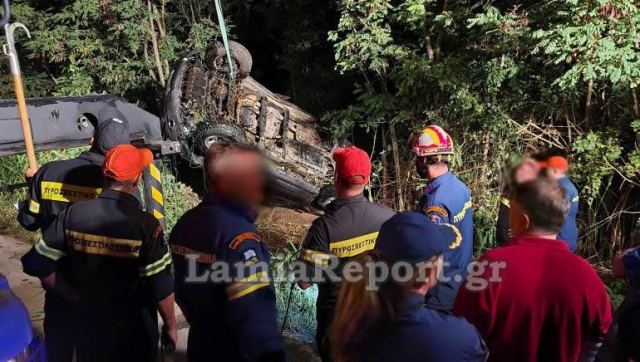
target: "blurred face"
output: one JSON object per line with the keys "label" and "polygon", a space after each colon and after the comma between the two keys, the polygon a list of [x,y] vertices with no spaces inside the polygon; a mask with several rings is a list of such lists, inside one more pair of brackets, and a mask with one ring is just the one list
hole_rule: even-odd
{"label": "blurred face", "polygon": [[265,171],[265,166],[263,158],[259,154],[252,152],[238,152],[226,156],[219,162],[218,176],[215,191],[226,197],[247,205],[256,206],[260,204],[264,201],[267,178]]}
{"label": "blurred face", "polygon": [[428,179],[429,175],[428,166],[426,161],[426,157],[416,157],[415,160],[416,174],[417,172],[418,176],[424,179]]}
{"label": "blurred face", "polygon": [[526,158],[517,166],[514,175],[514,183],[520,184],[525,182],[530,181],[538,177],[540,173],[540,167],[534,159],[530,158]]}
{"label": "blurred face", "polygon": [[551,178],[554,179],[558,179],[564,176],[565,174],[561,170],[554,168],[546,168],[544,173],[545,173],[546,176]]}

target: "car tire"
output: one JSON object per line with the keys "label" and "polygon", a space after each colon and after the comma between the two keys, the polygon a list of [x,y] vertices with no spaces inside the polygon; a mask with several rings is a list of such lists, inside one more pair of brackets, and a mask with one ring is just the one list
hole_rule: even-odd
{"label": "car tire", "polygon": [[[236,73],[236,79],[241,80],[245,78],[250,74],[252,67],[252,57],[248,49],[238,42],[233,41],[229,41],[229,48],[234,65],[234,69]],[[211,70],[216,69],[223,72],[228,73],[229,71],[228,63],[226,57],[226,52],[223,43],[217,42],[212,55],[209,60],[208,65]]]}
{"label": "car tire", "polygon": [[214,143],[222,141],[233,143],[245,143],[246,139],[243,131],[237,126],[232,124],[218,123],[208,124],[200,130],[199,130],[193,138],[192,146],[189,152],[190,163],[198,167],[203,166],[204,158],[209,147]]}

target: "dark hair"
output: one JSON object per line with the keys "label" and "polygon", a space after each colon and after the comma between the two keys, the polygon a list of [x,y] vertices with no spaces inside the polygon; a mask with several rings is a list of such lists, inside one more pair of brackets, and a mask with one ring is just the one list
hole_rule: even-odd
{"label": "dark hair", "polygon": [[126,187],[133,186],[135,180],[134,179],[126,180],[122,181],[116,180],[108,176],[104,176],[105,181],[104,182],[104,186],[107,188]]}
{"label": "dark hair", "polygon": [[213,143],[206,152],[204,163],[204,169],[208,184],[213,185],[217,178],[218,174],[217,165],[217,161],[221,160],[224,157],[231,154],[245,152],[250,152],[258,154],[261,154],[260,150],[253,145],[238,143],[233,143],[224,141]]}
{"label": "dark hair", "polygon": [[530,227],[544,230],[555,233],[559,232],[563,225],[568,211],[569,205],[567,201],[565,192],[561,185],[556,181],[546,177],[537,177],[539,178],[521,184],[515,185],[513,197],[521,209],[528,215],[530,222]]}

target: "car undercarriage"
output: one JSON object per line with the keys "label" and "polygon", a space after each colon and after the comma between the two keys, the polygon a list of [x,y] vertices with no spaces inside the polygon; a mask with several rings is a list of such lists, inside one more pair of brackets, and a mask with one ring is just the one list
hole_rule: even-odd
{"label": "car undercarriage", "polygon": [[[158,117],[130,103],[109,95],[33,98],[27,100],[36,151],[75,147],[87,144],[98,121],[98,113],[104,107],[115,108],[128,119],[132,130],[132,142],[149,147],[160,156],[179,154],[178,161],[196,169],[201,169],[207,148],[216,142],[223,141],[252,144],[262,151],[269,163],[273,179],[271,204],[308,211],[320,209],[331,199],[330,185],[333,168],[330,156],[334,144],[320,133],[315,118],[282,96],[274,93],[249,76],[252,62],[250,52],[237,42],[230,42],[231,57],[236,76],[232,78],[229,65],[222,44],[216,43],[202,56],[193,51],[177,61],[165,92],[163,116]],[[0,100],[0,156],[25,152],[15,100]]]}

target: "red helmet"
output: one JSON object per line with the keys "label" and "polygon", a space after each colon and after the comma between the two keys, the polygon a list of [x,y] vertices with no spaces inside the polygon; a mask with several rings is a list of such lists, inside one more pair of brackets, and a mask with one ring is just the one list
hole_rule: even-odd
{"label": "red helmet", "polygon": [[421,131],[414,133],[410,139],[410,143],[409,144],[413,152],[420,157],[436,155],[452,155],[454,152],[454,148],[452,139],[449,134],[440,127],[435,125],[429,125]]}

